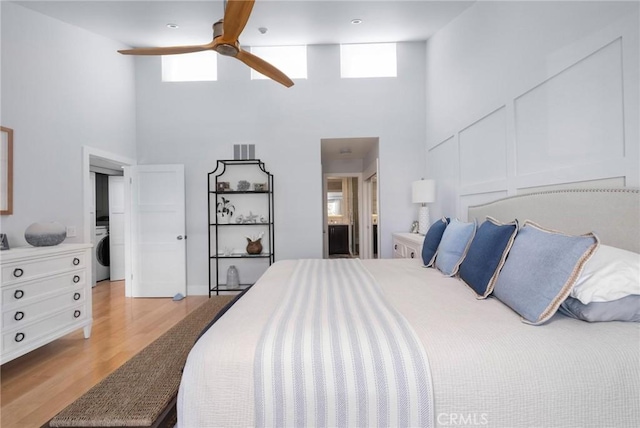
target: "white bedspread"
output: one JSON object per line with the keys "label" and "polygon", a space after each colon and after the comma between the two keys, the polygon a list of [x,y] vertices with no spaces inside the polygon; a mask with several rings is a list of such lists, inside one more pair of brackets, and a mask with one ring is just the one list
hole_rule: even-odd
{"label": "white bedspread", "polygon": [[[497,300],[478,301],[459,280],[442,276],[438,271],[421,267],[415,259],[365,260],[361,263],[375,278],[390,303],[412,326],[423,345],[428,357],[433,383],[435,422],[437,426],[532,427],[637,427],[640,420],[640,326],[636,323],[588,323],[559,315],[543,326],[532,326],[521,323],[519,316]],[[254,390],[254,358],[263,328],[271,319],[274,307],[283,300],[296,261],[282,261],[274,264],[254,287],[202,337],[190,354],[185,368],[178,399],[179,426],[196,428],[219,426],[255,426]]]}

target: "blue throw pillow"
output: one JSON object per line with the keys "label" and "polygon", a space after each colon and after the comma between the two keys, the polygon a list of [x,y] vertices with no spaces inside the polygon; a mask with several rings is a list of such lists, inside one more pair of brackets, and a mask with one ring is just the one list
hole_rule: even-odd
{"label": "blue throw pillow", "polygon": [[585,264],[598,247],[599,243],[598,238],[592,233],[581,236],[572,236],[545,229],[529,221],[525,221],[524,226],[519,232],[503,268],[498,277],[493,293],[496,297],[522,316],[524,322],[535,325],[542,324],[554,315],[560,305],[569,295]]}
{"label": "blue throw pillow", "polygon": [[454,218],[446,228],[439,246],[435,262],[436,267],[444,274],[450,276],[455,275],[467,252],[470,244],[476,232],[476,222],[468,223],[464,223]]}
{"label": "blue throw pillow", "polygon": [[499,273],[503,266],[516,236],[518,229],[518,224],[517,220],[507,224],[503,224],[488,216],[486,221],[479,227],[459,270],[460,277],[474,292],[478,298],[484,299],[492,292]]}
{"label": "blue throw pillow", "polygon": [[425,235],[422,250],[422,258],[424,266],[428,267],[432,266],[435,260],[436,254],[444,232],[450,219],[443,217],[432,224]]}

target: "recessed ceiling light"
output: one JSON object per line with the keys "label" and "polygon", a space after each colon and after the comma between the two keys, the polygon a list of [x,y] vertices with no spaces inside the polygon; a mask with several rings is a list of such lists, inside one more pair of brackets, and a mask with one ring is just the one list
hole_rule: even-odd
{"label": "recessed ceiling light", "polygon": [[352,19],[351,22],[351,24],[358,25],[356,24],[361,24],[363,22],[362,19]]}
{"label": "recessed ceiling light", "polygon": [[173,23],[168,23],[166,26],[171,29],[177,29],[180,27],[177,24]]}

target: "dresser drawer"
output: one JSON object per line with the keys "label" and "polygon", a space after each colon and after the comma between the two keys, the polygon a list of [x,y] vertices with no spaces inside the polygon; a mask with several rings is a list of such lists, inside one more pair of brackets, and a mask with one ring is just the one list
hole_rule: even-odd
{"label": "dresser drawer", "polygon": [[25,325],[59,311],[63,308],[73,305],[84,303],[86,298],[86,292],[85,287],[81,287],[44,300],[35,301],[24,305],[15,305],[15,308],[4,310],[2,314],[2,326],[5,331],[14,327]]}
{"label": "dresser drawer", "polygon": [[40,259],[28,260],[7,264],[2,266],[2,284],[6,285],[20,281],[25,281],[43,276],[85,267],[88,261],[86,259],[86,252],[78,252],[59,256]]}
{"label": "dresser drawer", "polygon": [[421,256],[421,255],[418,251],[418,249],[410,246],[406,246],[405,253],[405,257],[408,258],[415,259]]}
{"label": "dresser drawer", "polygon": [[393,233],[393,258],[407,258],[421,260],[421,255],[424,236],[411,233]]}
{"label": "dresser drawer", "polygon": [[406,246],[401,243],[394,240],[393,245],[393,258],[405,258],[406,250]]}
{"label": "dresser drawer", "polygon": [[3,353],[13,351],[22,347],[28,347],[31,343],[59,330],[84,320],[88,318],[88,312],[85,304],[80,304],[34,323],[20,327],[11,330],[3,329],[2,338]]}
{"label": "dresser drawer", "polygon": [[407,245],[401,242],[395,242],[394,247],[393,258],[418,258],[420,255],[418,249],[413,246]]}
{"label": "dresser drawer", "polygon": [[2,289],[2,305],[3,311],[8,307],[14,306],[16,304],[26,304],[41,296],[67,288],[85,286],[87,279],[87,270],[80,270],[64,274],[4,287]]}

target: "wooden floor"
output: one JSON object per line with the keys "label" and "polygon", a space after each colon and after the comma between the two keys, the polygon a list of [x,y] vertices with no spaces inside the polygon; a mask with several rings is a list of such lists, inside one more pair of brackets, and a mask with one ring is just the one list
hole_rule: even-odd
{"label": "wooden floor", "polygon": [[207,300],[207,296],[191,296],[175,303],[171,298],[156,299],[124,298],[124,282],[101,281],[93,290],[93,325],[91,338],[85,340],[81,329],[1,366],[1,405],[0,424],[1,428],[20,427],[39,427],[109,374],[181,320],[191,311]]}

